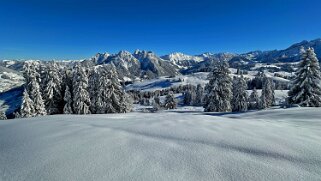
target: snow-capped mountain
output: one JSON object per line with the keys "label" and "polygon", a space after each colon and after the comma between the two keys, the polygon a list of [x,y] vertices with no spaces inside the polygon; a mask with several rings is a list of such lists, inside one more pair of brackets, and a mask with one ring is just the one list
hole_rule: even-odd
{"label": "snow-capped mountain", "polygon": [[166,61],[159,57],[154,53],[150,51],[144,51],[136,50],[133,55],[135,57],[139,60],[141,64],[141,68],[143,72],[143,76],[145,77],[152,78],[160,76],[174,76],[180,73],[178,71],[174,65]]}
{"label": "snow-capped mountain", "polygon": [[194,56],[188,55],[181,53],[177,52],[168,55],[162,56],[163,59],[168,61],[177,66],[180,68],[185,68],[190,67],[200,62],[204,61],[204,57],[200,56]]}
{"label": "snow-capped mountain", "polygon": [[316,39],[311,41],[306,41],[306,40],[292,45],[286,49],[282,50],[262,51],[255,51],[247,53],[240,55],[254,61],[267,63],[282,62],[294,62],[299,61],[300,56],[300,50],[302,47],[305,48],[311,47],[315,49],[314,50],[319,60],[321,60],[321,37],[320,39]]}
{"label": "snow-capped mountain", "polygon": [[226,53],[219,53],[215,54],[207,52],[199,55],[194,55],[194,56],[181,53],[173,53],[168,55],[162,56],[163,59],[168,61],[175,65],[176,65],[181,69],[185,69],[190,68],[202,62],[207,61],[214,60],[212,59],[219,60],[229,60],[235,56],[236,56],[236,54]]}
{"label": "snow-capped mountain", "polygon": [[131,79],[140,78],[153,78],[161,76],[172,76],[178,74],[178,72],[174,66],[170,63],[165,61],[152,52],[150,51],[144,51],[136,50],[133,55],[127,51],[121,51],[117,54],[110,54],[106,53],[102,54],[98,53],[91,60],[97,64],[114,64],[121,79],[126,77]]}

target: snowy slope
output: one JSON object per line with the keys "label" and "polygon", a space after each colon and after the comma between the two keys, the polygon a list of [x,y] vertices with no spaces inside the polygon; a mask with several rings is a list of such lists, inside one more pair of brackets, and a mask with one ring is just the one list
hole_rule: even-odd
{"label": "snowy slope", "polygon": [[152,114],[144,113],[138,113],[107,115],[68,116],[62,115],[13,120],[9,121],[0,121],[0,180],[117,180],[215,180],[321,180],[321,153],[321,109],[303,108],[281,110],[272,110],[239,114],[228,114],[193,112],[187,113],[179,112],[165,112]]}
{"label": "snowy slope", "polygon": [[24,79],[22,73],[19,72],[12,69],[6,67],[0,66],[0,93],[22,85],[24,83]]}
{"label": "snowy slope", "polygon": [[207,78],[208,73],[204,72],[200,72],[198,73],[186,75],[178,75],[172,78],[166,77],[161,77],[153,79],[140,81],[134,82],[134,83],[127,86],[126,89],[129,90],[151,91],[153,91],[177,86],[181,85],[185,85],[189,84],[194,85],[201,84],[204,86],[208,81],[206,80]]}

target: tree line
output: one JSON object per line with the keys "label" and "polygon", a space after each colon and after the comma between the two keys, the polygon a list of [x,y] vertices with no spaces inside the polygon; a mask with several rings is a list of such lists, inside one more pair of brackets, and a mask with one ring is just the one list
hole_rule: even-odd
{"label": "tree line", "polygon": [[103,65],[89,68],[77,63],[69,67],[67,66],[61,66],[53,61],[46,64],[33,61],[25,63],[23,68],[25,80],[24,90],[21,108],[20,111],[15,113],[17,117],[30,117],[57,114],[94,114],[117,113],[123,113],[131,111],[131,99],[120,84],[114,65]]}

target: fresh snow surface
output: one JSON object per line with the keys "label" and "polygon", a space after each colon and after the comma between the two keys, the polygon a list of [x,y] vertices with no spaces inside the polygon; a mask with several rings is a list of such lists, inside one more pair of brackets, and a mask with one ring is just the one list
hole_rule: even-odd
{"label": "fresh snow surface", "polygon": [[97,115],[61,115],[0,121],[0,180],[99,180],[183,180],[279,180],[321,180],[321,174],[321,108],[298,108],[257,111],[237,114],[205,113],[189,107],[168,112],[152,113],[140,113]]}

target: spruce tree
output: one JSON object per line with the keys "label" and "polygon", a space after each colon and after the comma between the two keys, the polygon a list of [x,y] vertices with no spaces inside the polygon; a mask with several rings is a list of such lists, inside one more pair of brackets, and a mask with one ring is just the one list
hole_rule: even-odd
{"label": "spruce tree", "polygon": [[34,116],[34,104],[32,100],[30,98],[27,90],[25,89],[23,94],[22,103],[20,110],[20,117],[30,117]]}
{"label": "spruce tree", "polygon": [[0,120],[7,120],[7,119],[6,115],[4,111],[0,110]]}
{"label": "spruce tree", "polygon": [[254,86],[254,89],[253,89],[249,98],[249,103],[250,109],[259,109],[259,103],[260,101],[257,90]]}
{"label": "spruce tree", "polygon": [[[110,101],[106,102],[110,105],[107,105],[107,107],[112,107],[115,109],[116,113],[125,113],[131,111],[132,105],[132,101],[124,90],[119,81],[117,72],[115,66],[111,66],[111,68],[108,68],[106,65],[105,69],[109,69],[110,70],[108,74],[109,82],[107,85],[108,87],[108,95],[110,95]],[[110,112],[107,110],[108,111],[106,112],[113,113],[112,111]]]}
{"label": "spruce tree", "polygon": [[[93,114],[98,113],[97,110],[97,108],[102,107],[101,98],[99,101],[98,98],[97,94],[98,92],[98,84],[101,84],[101,82],[99,82],[99,76],[100,76],[99,72],[97,72],[98,67],[93,67],[93,68],[89,70],[89,77],[88,81],[89,87],[88,87],[90,98],[91,103],[90,108],[91,113]],[[98,111],[101,112],[101,110]]]}
{"label": "spruce tree", "polygon": [[65,104],[63,109],[63,113],[66,114],[73,114],[72,105],[72,98],[69,86],[66,86],[66,88],[64,96],[64,100]]}
{"label": "spruce tree", "polygon": [[304,107],[321,107],[321,79],[319,63],[313,48],[308,48],[306,51],[302,50],[301,53],[301,62],[299,63],[295,78],[292,84],[293,85],[291,89],[288,93],[288,100],[289,104],[297,104]]}
{"label": "spruce tree", "polygon": [[204,89],[201,84],[198,84],[196,90],[196,95],[194,103],[195,106],[200,106],[202,105],[203,95]]}
{"label": "spruce tree", "polygon": [[247,89],[247,85],[243,77],[244,76],[238,77],[240,78],[235,77],[233,83],[233,92],[232,107],[232,111],[235,112],[242,112],[247,111],[248,107],[248,101],[247,103],[248,98],[246,90]]}
{"label": "spruce tree", "polygon": [[184,105],[194,105],[195,100],[196,96],[195,88],[192,85],[191,87],[184,91],[183,96],[184,98],[183,103],[184,101]]}
{"label": "spruce tree", "polygon": [[206,109],[203,110],[206,112],[229,112],[233,109],[231,108],[232,90],[232,81],[230,76],[229,75],[230,72],[228,68],[229,68],[228,63],[224,61],[221,61],[216,63],[213,70],[209,75],[209,83],[206,85],[205,90],[204,105],[202,106]]}
{"label": "spruce tree", "polygon": [[154,110],[157,111],[161,109],[161,105],[159,96],[157,95],[156,94],[152,101],[152,105]]}
{"label": "spruce tree", "polygon": [[264,76],[263,80],[263,84],[261,96],[260,106],[263,110],[264,109],[271,107],[273,105],[275,97],[274,92],[274,84],[271,78]]}
{"label": "spruce tree", "polygon": [[73,79],[73,105],[74,113],[77,114],[90,114],[89,105],[90,107],[90,99],[89,94],[87,89],[88,87],[88,78],[86,72],[83,67],[79,64],[76,64],[75,68],[74,66]]}
{"label": "spruce tree", "polygon": [[165,109],[175,109],[177,106],[177,102],[176,100],[173,92],[168,92],[170,93],[166,96],[164,105]]}
{"label": "spruce tree", "polygon": [[42,98],[42,96],[40,90],[39,84],[35,78],[32,78],[30,84],[30,97],[32,100],[34,104],[34,115],[36,116],[40,116],[48,114],[45,108],[44,102]]}
{"label": "spruce tree", "polygon": [[47,71],[44,77],[43,81],[45,85],[44,93],[43,97],[48,114],[56,114],[61,113],[62,109],[62,104],[61,102],[63,101],[62,94],[61,86],[62,82],[60,73],[58,65],[54,62],[50,62],[47,67]]}

